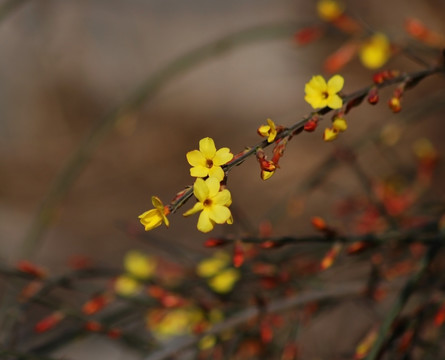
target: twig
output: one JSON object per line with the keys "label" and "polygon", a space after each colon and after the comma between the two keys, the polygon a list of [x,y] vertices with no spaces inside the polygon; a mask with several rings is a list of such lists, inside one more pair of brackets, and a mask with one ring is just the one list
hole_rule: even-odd
{"label": "twig", "polygon": [[415,273],[409,279],[401,291],[396,301],[387,315],[379,331],[378,336],[365,360],[375,360],[379,358],[387,337],[391,330],[392,325],[403,309],[408,300],[415,290],[418,283],[437,253],[440,247],[436,245],[431,245],[426,253],[420,262],[419,267]]}
{"label": "twig", "polygon": [[256,307],[248,308],[229,318],[223,322],[214,326],[208,331],[199,336],[191,336],[179,339],[171,343],[164,348],[149,355],[143,360],[159,360],[166,359],[177,354],[181,351],[191,346],[196,345],[203,336],[210,335],[216,335],[222,333],[227,330],[232,329],[251,320],[264,313],[273,313],[285,311],[295,307],[303,305],[311,302],[318,301],[330,298],[337,298],[346,296],[357,295],[363,291],[364,287],[362,283],[347,283],[335,287],[318,290],[307,291],[291,297],[273,301],[260,310]]}

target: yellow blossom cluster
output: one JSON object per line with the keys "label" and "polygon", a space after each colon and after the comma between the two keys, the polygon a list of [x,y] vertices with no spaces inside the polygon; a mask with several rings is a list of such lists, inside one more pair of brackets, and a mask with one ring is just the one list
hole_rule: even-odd
{"label": "yellow blossom cluster", "polygon": [[[200,140],[199,145],[199,150],[194,150],[187,153],[186,157],[189,163],[192,167],[190,171],[191,176],[197,178],[193,186],[193,192],[198,201],[193,208],[184,213],[185,217],[201,211],[198,221],[197,229],[205,233],[212,230],[215,224],[233,224],[233,219],[229,207],[232,201],[229,190],[222,188],[220,184],[225,175],[222,166],[232,160],[233,156],[229,148],[225,147],[217,150],[213,139],[207,137]],[[154,208],[145,212],[139,216],[140,221],[147,232],[163,224],[169,227],[169,221],[166,216],[170,213],[170,208],[163,205],[162,201],[157,197],[153,195],[152,202]]]}
{"label": "yellow blossom cluster", "polygon": [[212,257],[206,258],[199,263],[196,269],[197,274],[201,277],[207,279],[208,286],[214,291],[221,294],[227,293],[231,291],[240,277],[240,271],[230,266],[230,257],[228,253],[219,250],[218,252],[214,253]]}
{"label": "yellow blossom cluster", "polygon": [[376,33],[368,38],[361,46],[359,53],[359,57],[361,61],[364,66],[370,69],[376,69],[381,67],[387,62],[391,55],[391,48],[389,40],[386,35],[380,33]]}
{"label": "yellow blossom cluster", "polygon": [[233,219],[229,207],[232,201],[230,191],[221,187],[220,183],[224,177],[224,172],[221,166],[232,160],[233,155],[228,148],[216,149],[213,139],[207,137],[200,140],[199,145],[199,150],[195,150],[188,152],[186,156],[189,163],[192,167],[190,171],[191,176],[197,177],[193,187],[193,192],[198,202],[193,207],[193,208],[185,212],[183,216],[189,216],[201,211],[198,221],[197,228],[202,232],[206,233],[212,230],[215,224],[233,224]]}
{"label": "yellow blossom cluster", "polygon": [[145,281],[151,278],[155,273],[157,265],[156,259],[150,256],[134,250],[127,253],[124,258],[124,264],[125,274],[117,277],[114,283],[114,289],[116,293],[122,296],[132,296],[137,294],[141,289],[141,281]]}
{"label": "yellow blossom cluster", "polygon": [[[217,309],[213,309],[206,314],[203,310],[195,306],[192,305],[184,307],[171,309],[153,309],[148,312],[146,320],[147,327],[155,337],[161,341],[165,341],[174,337],[189,335],[195,333],[198,328],[202,331],[208,329],[213,325],[222,321],[224,317],[221,311]],[[199,349],[204,350],[213,347],[217,341],[214,335],[207,335],[202,338],[199,343]]]}

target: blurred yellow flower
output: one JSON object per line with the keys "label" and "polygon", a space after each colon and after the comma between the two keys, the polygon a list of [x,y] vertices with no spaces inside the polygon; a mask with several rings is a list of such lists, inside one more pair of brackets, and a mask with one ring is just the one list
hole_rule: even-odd
{"label": "blurred yellow flower", "polygon": [[273,142],[277,134],[277,131],[275,123],[270,119],[267,119],[267,121],[268,125],[263,125],[259,127],[257,131],[259,135],[263,137],[267,137],[269,139],[267,139],[269,143]]}
{"label": "blurred yellow flower", "polygon": [[361,47],[359,53],[359,57],[361,61],[364,66],[370,69],[375,69],[379,68],[385,64],[389,58],[391,54],[391,49],[389,40],[386,35],[380,33],[376,33],[364,42]]}
{"label": "blurred yellow flower", "polygon": [[190,171],[191,176],[201,178],[209,176],[217,178],[221,182],[225,176],[221,166],[232,160],[233,156],[229,148],[226,147],[216,150],[213,138],[206,137],[200,140],[199,145],[199,150],[194,150],[187,153],[186,156],[189,163],[192,167]]}
{"label": "blurred yellow flower", "polygon": [[233,222],[230,211],[228,207],[231,203],[231,193],[226,189],[220,191],[220,181],[214,177],[209,177],[208,179],[204,180],[200,178],[196,179],[194,186],[194,194],[198,201],[194,206],[194,207],[182,215],[189,216],[198,212],[201,211],[198,221],[197,228],[202,232],[206,233],[212,230],[215,223],[220,224],[227,223],[231,224]]}
{"label": "blurred yellow flower", "polygon": [[317,11],[320,18],[326,21],[332,21],[338,18],[343,13],[344,9],[344,5],[338,1],[334,0],[319,0],[317,3]]}
{"label": "blurred yellow flower", "polygon": [[216,343],[216,337],[213,335],[205,335],[205,336],[201,338],[198,345],[201,350],[205,350],[208,349],[213,348]]}
{"label": "blurred yellow flower", "polygon": [[226,267],[227,267],[230,261],[230,257],[228,253],[223,251],[219,251],[214,253],[212,257],[204,259],[205,260],[200,261],[197,267],[196,271],[199,276],[207,278],[207,277],[211,277],[215,275],[220,271]]}
{"label": "blurred yellow flower", "polygon": [[341,91],[343,87],[344,83],[344,78],[340,75],[335,75],[328,80],[327,84],[325,80],[321,75],[315,75],[305,86],[305,99],[314,109],[319,108],[324,108],[326,105],[332,109],[340,109],[343,105],[343,100],[337,93]]}
{"label": "blurred yellow flower", "polygon": [[140,292],[141,288],[140,283],[132,277],[124,275],[121,275],[115,280],[114,285],[114,289],[116,293],[122,296],[131,296],[135,295]]}
{"label": "blurred yellow flower", "polygon": [[167,309],[169,310],[161,309],[154,309],[149,312],[147,318],[147,325],[149,329],[153,334],[153,335],[162,340],[177,336],[181,336],[191,334],[195,325],[206,320],[202,311],[195,307],[184,307],[186,308]]}
{"label": "blurred yellow flower", "polygon": [[208,282],[209,287],[213,290],[218,293],[226,293],[230,292],[233,288],[235,284],[240,278],[240,273],[238,269],[233,268],[229,268],[222,271],[210,279]]}
{"label": "blurred yellow flower", "polygon": [[163,223],[168,227],[169,225],[169,221],[166,216],[169,211],[167,207],[163,205],[162,201],[156,196],[152,196],[152,204],[154,207],[154,209],[149,210],[140,215],[139,217],[141,224],[145,227],[145,231],[151,230],[159,226]]}
{"label": "blurred yellow flower", "polygon": [[152,257],[144,254],[138,251],[133,250],[127,253],[124,258],[124,267],[126,272],[137,278],[142,279],[147,279],[153,276],[156,268],[157,264],[156,260]]}

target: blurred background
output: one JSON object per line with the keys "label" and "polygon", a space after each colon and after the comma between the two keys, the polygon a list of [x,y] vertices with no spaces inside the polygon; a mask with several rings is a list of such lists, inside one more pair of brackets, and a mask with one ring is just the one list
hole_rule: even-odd
{"label": "blurred background", "polygon": [[[235,153],[260,141],[255,129],[269,118],[286,127],[309,113],[311,108],[304,100],[304,84],[315,74],[322,74],[323,61],[345,41],[345,36],[337,32],[303,48],[295,44],[292,34],[229,49],[165,83],[156,94],[132,111],[123,115],[92,152],[86,165],[61,202],[47,232],[35,246],[27,247],[24,242],[36,212],[64,165],[98,121],[126,101],[139,86],[173,60],[190,50],[232,33],[255,26],[293,22],[295,29],[319,22],[314,1],[286,0],[249,0],[245,1],[179,0],[24,0],[0,22],[0,260],[10,265],[24,257],[24,248],[32,249],[31,258],[56,273],[63,270],[70,256],[81,253],[101,264],[120,267],[123,252],[135,248],[174,258],[175,252],[167,249],[172,246],[191,252],[191,258],[199,259],[204,253],[201,242],[208,237],[196,231],[196,218],[183,219],[181,215],[190,203],[170,218],[171,227],[157,229],[143,236],[132,236],[129,227],[139,228],[137,216],[151,207],[151,195],[158,195],[166,204],[179,191],[192,183],[185,153],[197,148],[200,139],[209,136],[215,140],[217,148],[227,146]],[[315,133],[304,134],[290,142],[276,175],[266,182],[261,181],[257,162],[253,158],[231,172],[228,185],[232,193],[235,212],[243,224],[216,227],[212,236],[228,232],[238,237],[256,229],[261,220],[282,217],[274,231],[277,235],[306,233],[312,230],[308,219],[315,215],[329,216],[336,201],[362,189],[346,169],[333,173],[329,186],[306,197],[304,206],[296,191],[308,175],[336,148],[353,144],[373,128],[414,113],[423,118],[404,131],[397,152],[402,162],[412,163],[411,144],[420,135],[428,137],[443,154],[443,116],[418,102],[443,90],[443,79],[430,78],[405,95],[402,113],[393,116],[383,99],[375,108],[365,104],[350,113],[348,132],[334,143],[323,143],[321,126]],[[403,30],[405,16],[415,16],[440,33],[445,33],[445,4],[439,0],[376,1],[347,2],[347,10],[369,28],[386,33],[394,40],[404,43],[407,37]],[[370,84],[373,71],[365,69],[356,58],[341,71],[345,79],[344,93],[349,93]],[[374,149],[360,158],[369,174],[389,175],[393,169]],[[420,65],[405,57],[397,56],[386,67],[407,71],[420,70]],[[443,187],[437,186],[435,196],[443,198]],[[112,358],[103,347],[99,358]],[[83,359],[98,358],[90,350]],[[382,99],[390,96],[391,91],[382,93]],[[443,169],[439,168],[439,179],[443,178]]]}

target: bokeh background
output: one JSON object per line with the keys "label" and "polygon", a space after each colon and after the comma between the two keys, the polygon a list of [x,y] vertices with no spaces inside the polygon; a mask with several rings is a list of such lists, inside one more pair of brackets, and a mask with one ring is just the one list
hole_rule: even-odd
{"label": "bokeh background", "polygon": [[[185,52],[228,34],[259,25],[293,21],[296,28],[318,22],[314,1],[286,0],[249,0],[245,1],[179,0],[31,0],[22,2],[0,22],[0,261],[11,264],[24,257],[24,240],[39,206],[68,159],[101,118],[125,101],[144,81]],[[207,237],[196,230],[196,218],[183,219],[180,213],[171,217],[171,229],[160,228],[144,236],[133,236],[128,229],[138,225],[137,216],[151,206],[150,197],[155,194],[167,203],[181,189],[192,183],[185,157],[186,152],[197,148],[199,139],[210,135],[218,147],[227,146],[235,153],[260,140],[255,129],[269,117],[279,124],[290,125],[312,110],[304,101],[304,85],[313,74],[322,73],[323,60],[346,40],[344,35],[335,33],[305,47],[298,47],[291,36],[258,42],[230,49],[171,80],[135,111],[124,115],[92,152],[88,163],[63,200],[42,239],[32,250],[31,258],[56,273],[62,271],[73,254],[86,255],[98,263],[119,268],[124,251],[135,248],[173,258],[185,250],[195,260],[203,256],[202,241]],[[281,169],[267,182],[261,181],[257,163],[253,158],[231,172],[229,183],[236,211],[243,224],[216,228],[214,234],[228,233],[241,236],[267,218],[280,219],[274,229],[276,234],[303,234],[311,231],[308,219],[315,214],[329,217],[337,200],[362,190],[354,177],[345,169],[334,172],[326,187],[313,193],[302,202],[296,191],[308,175],[336,148],[352,144],[376,126],[409,115],[411,107],[422,119],[405,130],[397,151],[403,164],[412,162],[411,144],[419,135],[428,137],[443,154],[444,115],[418,104],[431,94],[443,91],[443,79],[427,79],[405,97],[404,110],[396,116],[392,115],[383,102],[375,107],[365,104],[350,113],[348,132],[335,143],[323,143],[320,128],[316,133],[300,136],[291,142],[281,163]],[[403,44],[407,38],[402,26],[406,16],[416,16],[438,32],[445,33],[445,4],[439,0],[378,1],[347,2],[348,10],[371,29],[382,31]],[[356,58],[341,71],[346,81],[344,91],[348,93],[369,84],[373,72],[365,69]],[[99,346],[76,345],[67,353],[85,359],[124,358],[123,350],[116,351],[111,342]],[[370,175],[391,173],[391,165],[374,148],[359,158]],[[388,67],[413,71],[421,68],[418,64],[402,56],[390,60]],[[437,179],[434,197],[443,198],[444,192]],[[438,179],[443,179],[443,169],[439,168]]]}

